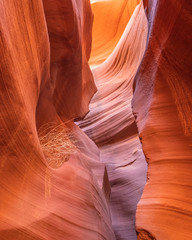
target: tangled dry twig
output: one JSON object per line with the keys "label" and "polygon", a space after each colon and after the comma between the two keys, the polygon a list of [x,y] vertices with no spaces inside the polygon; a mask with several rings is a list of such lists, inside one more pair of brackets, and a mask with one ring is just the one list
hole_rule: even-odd
{"label": "tangled dry twig", "polygon": [[65,162],[69,159],[70,155],[76,151],[75,140],[72,134],[67,127],[66,128],[64,124],[57,125],[53,123],[47,123],[40,128],[38,132],[40,144],[46,159],[49,166],[53,168],[58,168]]}

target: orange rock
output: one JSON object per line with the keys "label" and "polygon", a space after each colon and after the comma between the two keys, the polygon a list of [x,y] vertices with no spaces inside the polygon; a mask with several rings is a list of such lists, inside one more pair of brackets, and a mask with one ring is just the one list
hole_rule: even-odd
{"label": "orange rock", "polygon": [[[137,225],[138,231],[148,231],[155,239],[162,240],[170,240],[191,239],[192,219],[191,195],[192,177],[191,173],[192,167],[192,97],[191,93],[192,83],[192,73],[191,69],[192,63],[192,48],[191,44],[192,38],[192,34],[191,30],[192,26],[192,5],[190,1],[149,1],[147,8],[149,23],[149,35],[147,48],[141,65],[136,76],[135,81],[133,104],[133,110],[135,114],[143,149],[147,160],[149,164],[147,184],[137,210]],[[141,233],[139,239],[149,239],[142,237]]]}
{"label": "orange rock", "polygon": [[[61,54],[56,65],[65,70],[65,57],[72,56],[72,62],[69,58],[66,73],[70,79],[64,78],[61,86],[61,74],[54,78],[52,67],[50,81],[50,50],[49,41],[42,2],[38,0],[27,2],[23,0],[16,1],[2,0],[0,4],[0,52],[1,56],[0,61],[0,144],[0,236],[1,240],[39,239],[54,240],[89,239],[98,240],[98,236],[104,239],[115,239],[111,224],[109,212],[103,188],[103,182],[105,165],[100,162],[98,148],[69,118],[80,116],[86,113],[89,99],[93,92],[85,93],[92,85],[92,76],[87,64],[90,48],[90,39],[85,37],[89,30],[85,23],[85,28],[81,28],[84,21],[92,17],[89,13],[84,19],[82,12],[77,13],[77,2],[73,1],[68,5],[59,5],[54,1],[56,10],[66,10],[74,21],[73,29],[69,29],[69,34],[73,33],[76,41],[65,55],[66,43],[64,40],[63,46],[60,50]],[[59,114],[67,122],[63,123],[57,114],[54,105],[58,108],[59,104],[63,103],[62,94],[67,94],[65,82],[69,86],[74,87],[76,92],[66,100],[66,105],[71,106],[71,112],[67,113],[67,107],[62,108]],[[53,8],[45,10],[53,13],[54,27],[48,32],[57,35],[56,39],[59,43],[59,33],[66,24],[66,19],[57,18]],[[81,5],[85,12],[91,11],[87,1],[81,1]],[[51,38],[51,64],[53,68],[53,57],[57,58],[53,48],[54,44]],[[52,101],[52,93],[56,93],[60,87],[58,102]]]}
{"label": "orange rock", "polygon": [[94,14],[93,33],[93,40],[91,56],[89,63],[94,66],[99,64],[103,62],[111,54],[121,37],[130,18],[136,6],[141,0],[117,0],[119,1],[113,0],[93,0],[91,5]]}
{"label": "orange rock", "polygon": [[[192,5],[190,1],[158,0],[143,0],[143,4],[136,6],[140,1],[130,0],[91,1],[95,20],[93,31],[93,43],[91,61],[92,67],[100,65],[91,72],[88,63],[91,50],[93,16],[89,0],[42,0],[25,1],[21,0],[0,0],[0,192],[0,240],[54,240],[71,240],[126,239],[133,240],[137,238],[135,228],[135,212],[145,184],[147,166],[144,155],[149,165],[145,189],[137,209],[136,220],[138,239],[179,240],[191,240],[192,218],[191,196],[192,130],[192,69],[192,42]],[[76,118],[81,118],[87,114],[86,118],[79,124],[86,134],[72,121]],[[89,103],[96,90],[93,74],[98,90],[91,102],[89,112]]]}

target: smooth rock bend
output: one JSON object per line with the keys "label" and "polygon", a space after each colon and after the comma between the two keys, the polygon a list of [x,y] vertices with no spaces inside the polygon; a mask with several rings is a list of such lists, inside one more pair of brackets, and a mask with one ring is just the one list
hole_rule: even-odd
{"label": "smooth rock bend", "polygon": [[93,38],[91,56],[89,62],[92,68],[96,66],[106,60],[112,52],[116,46],[121,37],[130,18],[136,6],[141,0],[93,0],[91,5],[94,15],[93,30],[93,34],[92,32]]}

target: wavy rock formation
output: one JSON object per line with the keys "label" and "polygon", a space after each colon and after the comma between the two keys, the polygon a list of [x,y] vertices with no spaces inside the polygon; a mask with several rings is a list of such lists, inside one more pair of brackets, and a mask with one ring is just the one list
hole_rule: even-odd
{"label": "wavy rock formation", "polygon": [[144,152],[149,165],[148,174],[148,180],[141,200],[138,207],[137,216],[138,239],[179,240],[188,240],[192,238],[192,207],[191,203],[192,189],[192,97],[191,88],[192,90],[192,47],[191,43],[192,37],[192,6],[191,1],[163,1],[145,1],[146,12],[148,16],[149,26],[149,31],[147,47],[142,63],[135,78],[134,91],[134,96],[132,104]]}
{"label": "wavy rock formation", "polygon": [[[192,4],[190,0],[143,0],[140,4],[140,0],[31,0],[0,0],[0,188],[0,240],[137,240],[192,240],[192,207],[191,203],[192,187],[192,91]],[[90,63],[95,68],[91,73],[88,62],[91,54]],[[75,124],[74,119],[81,119],[86,115],[85,119]],[[93,12],[95,20],[93,26]]]}
{"label": "wavy rock formation", "polygon": [[[0,148],[0,239],[30,240],[39,239],[51,240],[92,239],[115,239],[111,224],[109,212],[103,187],[103,182],[105,166],[99,160],[99,152],[96,146],[70,119],[74,117],[81,117],[86,113],[88,104],[91,96],[95,90],[92,77],[87,62],[90,52],[91,32],[91,26],[86,24],[87,20],[92,23],[92,15],[88,1],[45,1],[43,6],[40,0],[23,1],[1,0],[0,5],[0,99]],[[61,104],[65,105],[60,109]],[[48,38],[47,25],[49,33]],[[44,12],[47,22],[45,21]]]}
{"label": "wavy rock formation", "polygon": [[86,117],[79,125],[92,140],[98,145],[101,152],[101,161],[105,163],[107,167],[111,188],[110,207],[112,218],[113,227],[116,235],[116,239],[136,239],[135,224],[135,218],[136,206],[141,196],[146,179],[146,163],[138,135],[137,129],[131,107],[132,93],[132,88],[133,80],[144,53],[147,37],[148,28],[147,21],[142,2],[135,10],[119,42],[113,52],[106,61],[93,71],[98,91],[94,96],[90,105],[90,111]]}
{"label": "wavy rock formation", "polygon": [[93,33],[92,32],[93,38],[91,56],[89,63],[94,66],[99,64],[103,62],[112,52],[116,46],[121,37],[130,18],[136,6],[141,0],[117,0],[119,1],[113,0],[93,0],[91,5],[94,14]]}

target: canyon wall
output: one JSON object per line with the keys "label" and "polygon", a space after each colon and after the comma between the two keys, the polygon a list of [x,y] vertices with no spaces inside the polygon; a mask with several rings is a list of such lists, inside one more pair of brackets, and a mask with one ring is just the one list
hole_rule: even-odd
{"label": "canyon wall", "polygon": [[58,114],[62,118],[68,118],[73,119],[79,117],[83,117],[89,109],[88,106],[90,99],[96,91],[96,89],[90,69],[87,62],[90,56],[92,37],[92,30],[93,14],[92,14],[89,0],[80,1],[78,0],[65,0],[65,2],[58,0],[54,1],[52,0],[44,0],[43,2],[47,26],[48,28],[51,51],[51,86],[53,89],[53,101]]}
{"label": "canyon wall", "polygon": [[[191,203],[192,187],[192,91],[192,5],[190,0],[142,0],[92,0],[92,11],[89,0],[13,0],[0,0],[0,188],[0,240],[7,240],[86,240],[145,240],[149,239],[166,240],[190,240],[192,236],[192,207]],[[86,115],[85,119],[74,124],[74,120],[82,119]],[[93,70],[89,68],[88,60]]]}
{"label": "canyon wall", "polygon": [[[104,178],[105,166],[100,161],[98,147],[72,122],[73,118],[82,117],[88,110],[88,103],[96,89],[93,80],[87,61],[89,57],[91,48],[91,30],[92,16],[89,1],[44,1],[44,7],[40,0],[24,1],[1,0],[0,5],[0,114],[0,161],[0,240],[20,240],[37,239],[54,240],[63,239],[67,240],[76,239],[115,239],[111,224],[110,216],[103,185],[106,185]],[[85,24],[89,20],[89,25]]]}
{"label": "canyon wall", "polygon": [[192,186],[192,94],[192,47],[191,43],[192,37],[192,5],[190,1],[177,1],[157,0],[155,1],[144,1],[149,24],[149,30],[147,48],[141,65],[136,76],[134,85],[133,110],[138,128],[141,141],[145,156],[149,165],[147,176],[148,180],[141,200],[138,205],[136,222],[138,233],[138,239],[179,240],[188,240],[192,238],[192,208],[191,204]]}

